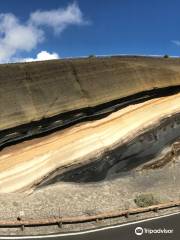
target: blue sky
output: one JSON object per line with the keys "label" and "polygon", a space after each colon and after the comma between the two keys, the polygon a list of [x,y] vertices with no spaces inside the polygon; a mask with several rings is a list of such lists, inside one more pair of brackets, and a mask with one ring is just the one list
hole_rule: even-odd
{"label": "blue sky", "polygon": [[61,57],[81,56],[93,54],[101,55],[102,54],[159,54],[180,55],[180,1],[176,0],[153,0],[149,1],[141,0],[80,0],[75,1],[63,0],[33,0],[29,1],[19,0],[2,0],[0,3],[0,62],[24,60],[36,58],[37,54],[43,52],[47,54],[41,54],[40,59],[46,58],[48,54],[54,58]]}

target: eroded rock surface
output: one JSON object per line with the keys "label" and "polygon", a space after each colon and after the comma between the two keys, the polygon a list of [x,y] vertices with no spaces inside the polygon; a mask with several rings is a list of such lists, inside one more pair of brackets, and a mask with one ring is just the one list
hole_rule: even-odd
{"label": "eroded rock surface", "polygon": [[[0,131],[9,130],[4,134],[0,132],[1,138],[9,134],[6,140],[11,139],[23,138],[25,136],[33,136],[41,132],[41,125],[36,122],[42,120],[43,132],[62,125],[65,119],[65,125],[68,119],[79,119],[85,115],[90,115],[96,106],[114,101],[140,93],[170,87],[176,87],[180,86],[180,59],[171,59],[140,57],[107,57],[105,58],[96,58],[57,60],[33,63],[5,64],[0,65]],[[14,128],[20,125],[21,135]]]}

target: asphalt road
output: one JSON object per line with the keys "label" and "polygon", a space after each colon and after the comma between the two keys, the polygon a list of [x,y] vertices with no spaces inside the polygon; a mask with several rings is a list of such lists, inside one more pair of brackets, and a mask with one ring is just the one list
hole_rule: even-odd
{"label": "asphalt road", "polygon": [[102,228],[80,232],[64,234],[60,234],[44,236],[36,236],[32,237],[28,236],[16,237],[0,237],[0,240],[9,240],[7,239],[21,240],[25,239],[32,240],[36,239],[49,240],[58,240],[56,239],[65,240],[101,240],[99,239],[106,240],[118,240],[123,239],[121,240],[148,239],[152,240],[156,239],[161,240],[161,239],[166,240],[166,239],[179,240],[180,238],[180,212],[176,213],[149,219],[124,224],[120,225],[116,225]]}

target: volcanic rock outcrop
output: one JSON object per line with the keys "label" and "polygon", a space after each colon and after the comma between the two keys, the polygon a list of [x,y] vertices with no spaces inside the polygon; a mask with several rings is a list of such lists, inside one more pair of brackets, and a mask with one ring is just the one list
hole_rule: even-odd
{"label": "volcanic rock outcrop", "polygon": [[[167,161],[167,154],[163,154],[164,149],[173,145],[180,138],[180,59],[174,59],[131,57],[109,57],[107,58],[96,58],[60,60],[32,63],[0,65],[0,144],[2,149],[0,153],[0,192],[11,192],[44,186],[61,181],[75,181],[82,182],[102,180],[120,176],[122,171],[128,171],[142,164],[150,164],[153,159],[157,159],[161,167],[180,153],[176,144],[176,150],[171,150],[171,159]],[[151,165],[144,165],[145,169]],[[52,134],[51,130],[58,131]]]}
{"label": "volcanic rock outcrop", "polygon": [[173,59],[134,57],[108,57],[106,58],[97,58],[58,60],[30,63],[8,64],[0,65],[0,130],[1,146],[9,141],[21,138],[26,136],[30,136],[66,125],[72,122],[83,119],[118,103],[129,100],[134,100],[139,97],[142,97],[142,93],[148,93],[149,96],[157,93],[159,89],[171,88],[179,86],[180,82],[180,59]]}

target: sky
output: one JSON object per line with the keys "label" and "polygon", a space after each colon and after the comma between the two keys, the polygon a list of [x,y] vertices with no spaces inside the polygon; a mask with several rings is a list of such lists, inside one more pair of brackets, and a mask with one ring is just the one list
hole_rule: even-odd
{"label": "sky", "polygon": [[29,1],[19,0],[0,0],[0,63],[26,61],[30,61],[82,56],[97,55],[131,54],[148,55],[163,55],[180,56],[180,0],[174,0],[99,0],[33,0]]}

